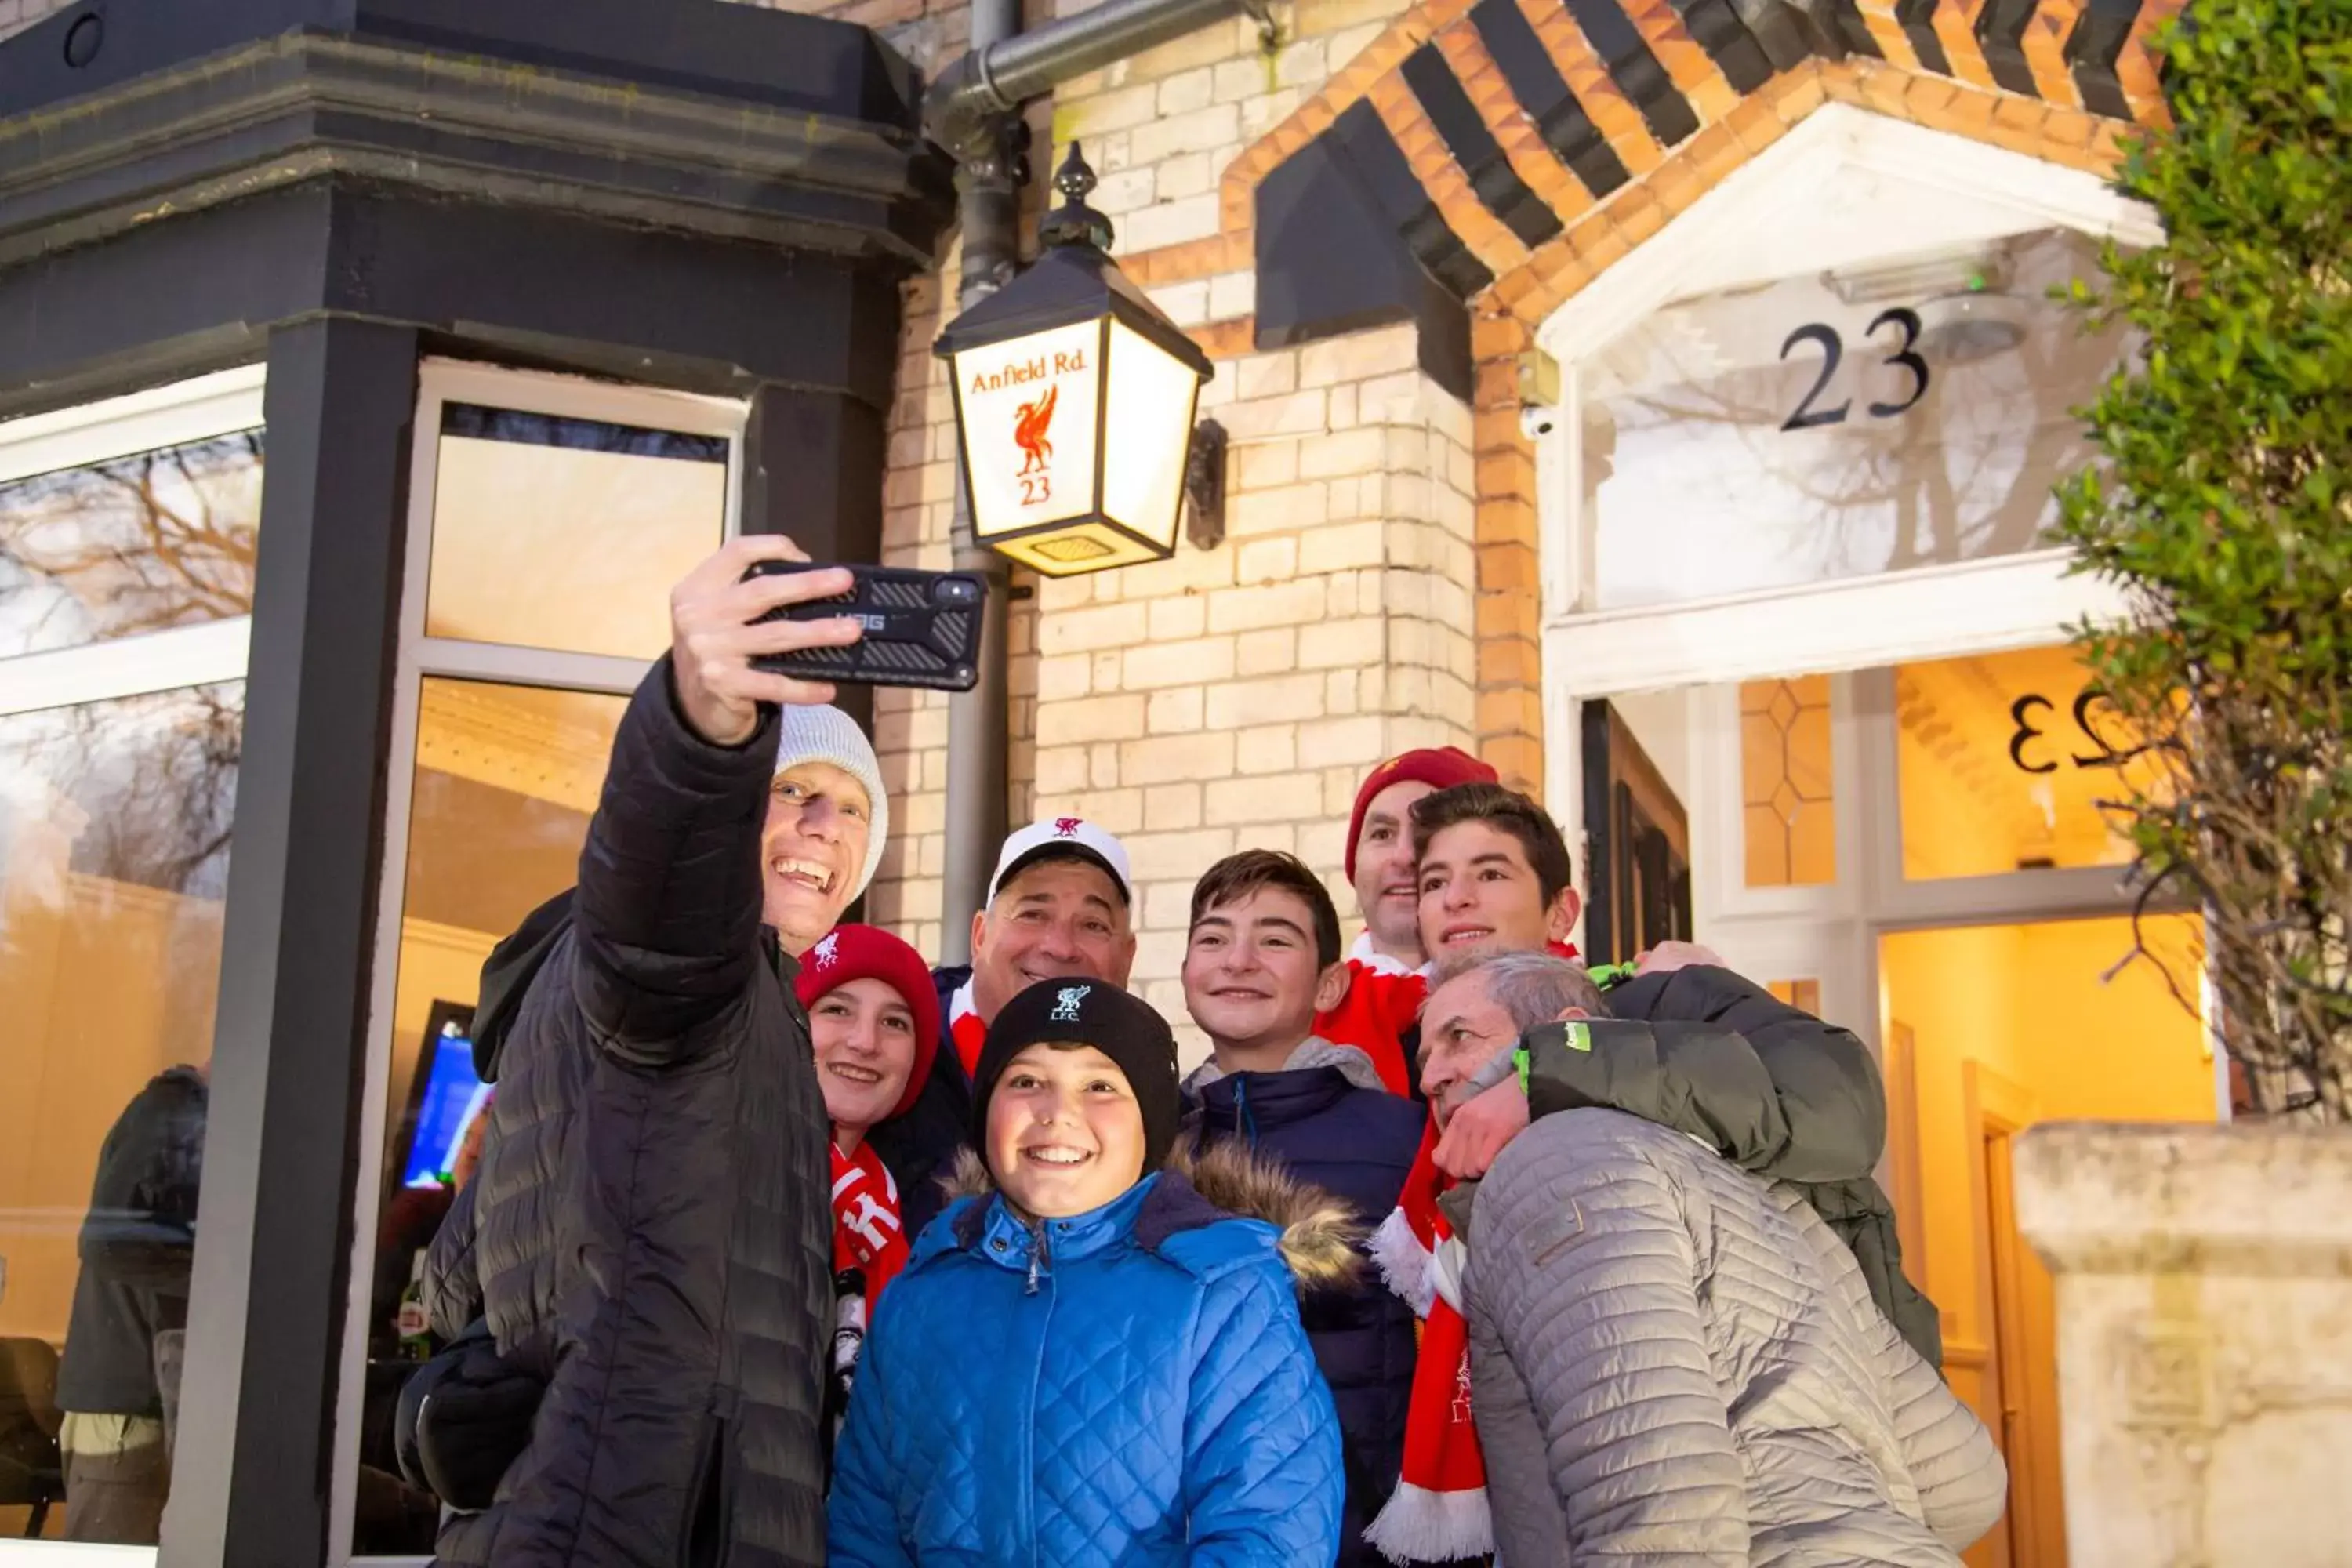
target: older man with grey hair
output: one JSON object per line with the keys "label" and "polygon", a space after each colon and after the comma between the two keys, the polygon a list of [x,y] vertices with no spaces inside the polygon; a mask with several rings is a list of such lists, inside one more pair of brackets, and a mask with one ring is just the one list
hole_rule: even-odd
{"label": "older man with grey hair", "polygon": [[[1790,1118],[1782,1076],[1818,1090],[1822,1075],[1855,1070],[1833,1051],[1808,1064],[1787,1018],[1770,1052],[1721,1025],[1620,1021],[1582,969],[1546,954],[1517,953],[1442,974],[1423,1012],[1423,1086],[1442,1119],[1493,1085],[1523,1084],[1536,1119],[1496,1159],[1470,1202],[1463,1300],[1470,1327],[1474,1407],[1500,1555],[1517,1568],[1550,1563],[1712,1564],[1846,1563],[1946,1568],[2000,1515],[2007,1478],[1990,1436],[1879,1310],[1857,1258],[1781,1170],[1825,1168]],[[1709,986],[1746,987],[1718,969]],[[1869,1074],[1852,1092],[1878,1092]]]}

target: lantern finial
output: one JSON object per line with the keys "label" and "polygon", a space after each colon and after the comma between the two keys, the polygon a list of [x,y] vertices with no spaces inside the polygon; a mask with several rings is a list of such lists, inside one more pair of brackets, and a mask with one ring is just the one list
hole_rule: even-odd
{"label": "lantern finial", "polygon": [[1047,213],[1039,222],[1040,247],[1084,245],[1107,252],[1114,240],[1111,220],[1087,205],[1085,198],[1097,184],[1096,175],[1084,159],[1078,143],[1074,141],[1052,182],[1064,198],[1061,205]]}

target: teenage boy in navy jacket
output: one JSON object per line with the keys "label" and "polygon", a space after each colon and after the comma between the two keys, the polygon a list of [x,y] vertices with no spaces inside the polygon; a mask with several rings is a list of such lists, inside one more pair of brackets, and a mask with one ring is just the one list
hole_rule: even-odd
{"label": "teenage boy in navy jacket", "polygon": [[[1195,885],[1183,974],[1188,1011],[1211,1039],[1214,1055],[1184,1082],[1189,1126],[1204,1147],[1242,1140],[1262,1159],[1346,1202],[1368,1227],[1393,1210],[1422,1138],[1425,1111],[1418,1102],[1387,1092],[1368,1054],[1316,1037],[1315,1016],[1345,994],[1349,982],[1334,902],[1314,873],[1291,855],[1253,849],[1220,860]],[[1382,1563],[1360,1534],[1397,1482],[1415,1358],[1414,1318],[1409,1307],[1368,1272],[1349,1285],[1308,1292],[1301,1310],[1317,1362],[1334,1395],[1343,1436],[1347,1492],[1339,1563]]]}

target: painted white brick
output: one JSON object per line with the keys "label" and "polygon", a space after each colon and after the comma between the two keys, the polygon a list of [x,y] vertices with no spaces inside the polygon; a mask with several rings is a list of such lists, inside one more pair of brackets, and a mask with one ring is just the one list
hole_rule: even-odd
{"label": "painted white brick", "polygon": [[1159,83],[1157,107],[1160,116],[1181,115],[1210,107],[1216,95],[1214,91],[1217,68],[1204,66],[1165,78]]}
{"label": "painted white brick", "polygon": [[1195,782],[1148,786],[1145,790],[1145,827],[1153,831],[1191,829],[1201,826],[1202,819],[1202,786]]}
{"label": "painted white brick", "polygon": [[1214,155],[1202,152],[1171,157],[1153,165],[1156,187],[1163,198],[1171,199],[1212,193],[1217,189],[1219,174]]}
{"label": "painted white brick", "polygon": [[1414,373],[1417,381],[1418,353],[1415,333],[1410,326],[1391,326],[1308,343],[1300,350],[1302,385],[1323,385],[1365,382],[1403,373]]}
{"label": "painted white brick", "polygon": [[1244,584],[1263,584],[1287,580],[1298,574],[1299,549],[1297,540],[1285,537],[1253,541],[1238,547],[1237,577]]}
{"label": "painted white brick", "polygon": [[1271,488],[1297,481],[1301,442],[1297,439],[1276,439],[1239,447],[1234,449],[1234,493]]}
{"label": "painted white brick", "polygon": [[1202,688],[1195,686],[1152,692],[1147,702],[1147,729],[1151,735],[1187,733],[1202,730],[1204,721],[1204,695]]}
{"label": "painted white brick", "polygon": [[[1118,225],[1118,242],[1128,251],[1140,251],[1206,237],[1218,232],[1220,221],[1218,197],[1213,193],[1172,202],[1161,202],[1129,214]],[[1201,310],[1205,320],[1206,287],[1201,283]]]}
{"label": "painted white brick", "polygon": [[1297,663],[1299,668],[1352,668],[1381,665],[1387,655],[1388,619],[1376,616],[1313,624],[1298,629]]}
{"label": "painted white brick", "polygon": [[1176,326],[1187,328],[1202,325],[1211,320],[1210,288],[1206,279],[1170,285],[1150,291],[1150,296]]}
{"label": "painted white brick", "polygon": [[1298,626],[1323,617],[1328,595],[1325,582],[1317,578],[1252,587],[1237,587],[1211,595],[1209,613],[1211,630],[1217,632],[1241,632],[1277,626]]}
{"label": "painted white brick", "polygon": [[1237,400],[1220,409],[1219,417],[1234,441],[1244,442],[1271,437],[1315,434],[1326,430],[1328,401],[1324,391],[1317,390],[1255,399]]}
{"label": "painted white brick", "polygon": [[1154,642],[1196,637],[1203,634],[1206,625],[1206,600],[1200,594],[1187,594],[1179,596],[1156,600],[1150,603],[1148,610],[1150,635]]}
{"label": "painted white brick", "polygon": [[1229,320],[1254,313],[1256,301],[1255,276],[1253,272],[1220,274],[1210,279],[1212,320],[1220,321]]}
{"label": "painted white brick", "polygon": [[1127,650],[1120,685],[1127,690],[1148,690],[1228,679],[1233,676],[1235,648],[1233,638],[1223,635],[1171,642],[1152,642]]}
{"label": "painted white brick", "polygon": [[1145,124],[1138,124],[1129,132],[1131,152],[1137,164],[1152,163],[1169,157],[1195,153],[1214,153],[1236,144],[1241,136],[1238,110],[1234,104],[1217,104],[1188,113],[1156,118]]}
{"label": "painted white brick", "polygon": [[1090,786],[1099,788],[1118,787],[1121,780],[1120,755],[1121,742],[1104,741],[1090,745],[1088,749],[1088,774]]}
{"label": "painted white brick", "polygon": [[1381,521],[1374,521],[1328,524],[1305,532],[1300,539],[1299,572],[1309,574],[1381,565],[1385,558],[1385,527]]}
{"label": "painted white brick", "polygon": [[1236,638],[1235,674],[1242,678],[1288,672],[1297,668],[1297,631],[1289,627],[1279,627],[1242,634]]}
{"label": "painted white brick", "polygon": [[1088,197],[1089,203],[1106,215],[1115,218],[1148,205],[1158,198],[1156,167],[1147,166],[1118,171],[1101,177],[1097,185]]}
{"label": "painted white brick", "polygon": [[1237,102],[1274,91],[1278,85],[1274,79],[1275,63],[1261,53],[1250,58],[1228,61],[1214,68],[1213,96],[1217,102]]}
{"label": "painted white brick", "polygon": [[1139,695],[1118,694],[1048,704],[1039,711],[1037,742],[1041,748],[1139,737],[1146,732],[1144,699]]}
{"label": "painted white brick", "polygon": [[[1053,114],[1051,134],[1052,166],[1057,164],[1066,146],[1072,139],[1086,138],[1090,145],[1108,133],[1150,123],[1159,114],[1156,83],[1117,89],[1087,99],[1066,98],[1056,101]],[[1089,162],[1096,163],[1101,153],[1090,150]]]}
{"label": "painted white brick", "polygon": [[1188,888],[1210,865],[1234,851],[1236,843],[1230,828],[1206,828],[1183,832],[1139,834],[1125,837],[1133,872],[1139,881],[1176,880]]}
{"label": "painted white brick", "polygon": [[1057,611],[1041,617],[1037,644],[1042,654],[1054,655],[1129,646],[1141,639],[1146,630],[1141,619],[1122,606],[1112,605]]}
{"label": "painted white brick", "polygon": [[1323,523],[1328,516],[1328,496],[1323,485],[1318,482],[1251,492],[1229,500],[1227,513],[1228,533],[1237,539],[1264,534],[1286,532]]}
{"label": "painted white brick", "polygon": [[1387,754],[1383,720],[1376,716],[1351,716],[1300,723],[1298,740],[1300,763],[1315,767],[1375,763]]}
{"label": "painted white brick", "polygon": [[1118,747],[1118,764],[1121,779],[1139,785],[1190,781],[1203,781],[1231,776],[1234,771],[1234,738],[1231,730],[1211,730],[1203,732],[1122,742]]}
{"label": "painted white brick", "polygon": [[1238,732],[1235,756],[1238,773],[1254,775],[1291,772],[1297,766],[1297,730],[1296,725],[1254,725]]}
{"label": "painted white brick", "polygon": [[1320,675],[1310,672],[1241,681],[1227,681],[1213,687],[1208,693],[1205,721],[1212,731],[1240,729],[1244,724],[1289,721],[1318,718],[1324,714],[1324,682]]}
{"label": "painted white brick", "polygon": [[1387,447],[1386,433],[1378,427],[1336,431],[1301,442],[1300,471],[1303,478],[1328,478],[1380,471]]}
{"label": "painted white brick", "polygon": [[[1204,805],[1207,823],[1213,826],[1288,821],[1319,815],[1322,808],[1320,782],[1317,774],[1293,773],[1217,782],[1207,784]],[[1259,841],[1255,831],[1240,836],[1255,845]]]}
{"label": "painted white brick", "polygon": [[1234,362],[1236,395],[1244,400],[1288,395],[1297,390],[1298,356],[1295,351],[1280,351],[1255,355]]}

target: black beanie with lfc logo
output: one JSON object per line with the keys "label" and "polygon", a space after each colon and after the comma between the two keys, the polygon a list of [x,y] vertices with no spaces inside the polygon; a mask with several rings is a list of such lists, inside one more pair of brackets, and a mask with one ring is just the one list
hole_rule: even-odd
{"label": "black beanie with lfc logo", "polygon": [[986,1151],[989,1106],[997,1082],[1014,1057],[1030,1046],[1045,1042],[1091,1046],[1108,1057],[1122,1071],[1139,1105],[1144,1131],[1143,1175],[1162,1168],[1178,1131],[1182,1111],[1173,1033],[1154,1008],[1128,991],[1103,981],[1066,979],[1039,982],[1020,993],[1003,1007],[989,1028],[973,1073],[971,1137],[973,1148]]}

